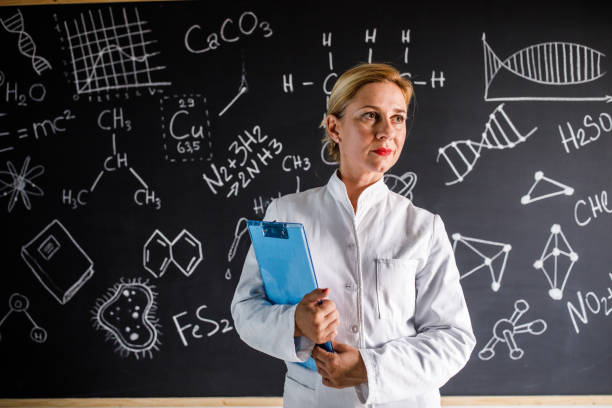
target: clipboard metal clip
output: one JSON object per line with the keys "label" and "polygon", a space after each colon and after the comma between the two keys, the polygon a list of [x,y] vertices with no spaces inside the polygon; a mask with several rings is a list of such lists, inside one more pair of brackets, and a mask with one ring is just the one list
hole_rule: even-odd
{"label": "clipboard metal clip", "polygon": [[282,239],[288,239],[288,232],[285,223],[270,222],[272,223],[263,222],[263,233],[265,237],[277,238]]}

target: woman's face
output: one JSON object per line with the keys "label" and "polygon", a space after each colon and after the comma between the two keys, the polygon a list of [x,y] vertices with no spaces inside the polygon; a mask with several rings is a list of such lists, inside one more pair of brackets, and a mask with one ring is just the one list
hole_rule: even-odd
{"label": "woman's face", "polygon": [[407,107],[404,97],[399,87],[390,81],[365,84],[357,93],[347,106],[341,119],[332,117],[335,126],[330,135],[336,139],[340,150],[340,174],[357,178],[368,177],[378,179],[397,162],[405,140]]}

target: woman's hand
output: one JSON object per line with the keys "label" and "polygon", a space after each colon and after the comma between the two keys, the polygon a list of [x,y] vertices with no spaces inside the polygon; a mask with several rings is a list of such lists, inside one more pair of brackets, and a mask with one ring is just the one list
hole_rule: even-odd
{"label": "woman's hand", "polygon": [[294,337],[305,336],[318,344],[321,344],[334,339],[337,333],[337,329],[339,322],[339,316],[334,302],[326,298],[329,293],[329,288],[324,289],[316,289],[305,295],[297,306],[295,314],[295,328]]}
{"label": "woman's hand", "polygon": [[319,347],[314,348],[312,355],[316,363],[318,372],[322,377],[322,381],[323,385],[334,388],[343,388],[356,385],[367,382],[367,371],[360,353],[357,349],[346,344],[338,343],[333,343],[334,353],[330,353]]}

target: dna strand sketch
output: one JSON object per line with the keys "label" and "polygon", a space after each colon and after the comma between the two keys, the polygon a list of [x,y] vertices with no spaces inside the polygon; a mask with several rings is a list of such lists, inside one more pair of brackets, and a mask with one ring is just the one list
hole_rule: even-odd
{"label": "dna strand sketch", "polygon": [[503,61],[499,58],[487,42],[485,32],[482,36],[484,58],[485,89],[484,101],[599,101],[612,102],[612,95],[593,97],[547,96],[511,96],[491,97],[489,93],[495,79],[501,72],[506,71],[528,82],[548,86],[557,86],[579,85],[595,81],[605,75],[606,71],[602,70],[601,63],[605,54],[583,45],[566,42],[545,42],[526,47],[512,54]]}
{"label": "dna strand sketch", "polygon": [[107,18],[99,9],[96,18],[90,9],[87,19],[82,12],[80,18],[73,20],[73,24],[69,26],[68,22],[64,21],[64,26],[69,46],[75,85],[77,94],[141,87],[169,86],[170,82],[154,81],[152,73],[167,68],[164,66],[150,66],[150,60],[161,52],[149,52],[146,47],[157,42],[156,40],[147,40],[144,35],[151,33],[151,29],[145,29],[146,21],[141,20],[137,8],[133,8],[133,16],[129,18],[125,8],[121,8],[121,15],[116,20],[113,9],[109,8]]}
{"label": "dna strand sketch", "polygon": [[501,319],[497,321],[493,328],[493,335],[484,347],[478,354],[479,358],[486,361],[492,359],[495,355],[495,348],[498,343],[506,343],[508,349],[509,355],[512,360],[517,360],[522,358],[525,351],[516,345],[515,335],[527,333],[534,335],[539,335],[545,332],[547,328],[546,322],[542,319],[538,319],[525,324],[517,325],[518,321],[529,308],[529,304],[524,299],[519,299],[514,304],[514,310],[512,316],[508,319]]}
{"label": "dna strand sketch", "polygon": [[[573,250],[562,231],[560,224],[553,224],[550,229],[551,233],[543,251],[539,259],[535,261],[533,265],[535,269],[541,270],[544,274],[550,286],[549,295],[552,299],[557,300],[562,299],[565,286],[570,275],[574,264],[579,259],[578,254]],[[567,257],[571,261],[559,286],[559,255]],[[552,257],[553,259],[553,273],[551,278],[550,274],[545,267],[546,261]],[[559,237],[561,237],[562,242],[559,241]]]}
{"label": "dna strand sketch", "polygon": [[48,60],[36,54],[36,45],[33,39],[25,30],[24,18],[20,10],[18,8],[15,14],[7,18],[0,18],[0,21],[7,32],[15,34],[18,34],[18,48],[20,53],[25,57],[30,58],[34,71],[40,76],[45,70],[53,68],[52,67]]}
{"label": "dna strand sketch", "polygon": [[436,162],[440,161],[441,156],[454,174],[454,180],[445,182],[445,185],[449,186],[463,181],[466,175],[472,171],[476,162],[480,158],[482,149],[493,150],[501,150],[514,148],[518,144],[527,140],[538,128],[536,126],[526,134],[522,134],[515,126],[504,110],[504,102],[496,107],[494,111],[490,114],[480,141],[476,141],[468,139],[464,140],[454,141],[439,149]]}
{"label": "dna strand sketch", "polygon": [[[507,262],[508,255],[513,247],[509,244],[491,241],[463,236],[457,232],[452,235],[453,243],[453,252],[457,253],[457,244],[460,243],[464,245],[481,259],[482,263],[476,266],[467,272],[461,274],[460,279],[464,279],[481,269],[488,268],[491,278],[491,289],[495,292],[499,291]],[[502,258],[497,277],[493,265],[498,258]],[[493,255],[489,256],[484,253],[491,248],[497,251]]]}
{"label": "dna strand sketch", "polygon": [[[550,178],[546,177],[542,171],[536,171],[534,175],[534,180],[535,180],[527,194],[521,197],[521,203],[524,205],[532,203],[541,200],[561,195],[571,196],[574,193],[574,189],[562,183]],[[559,190],[546,194],[536,195],[538,196],[532,196],[532,194],[538,185],[542,181],[548,184],[559,188]]]}

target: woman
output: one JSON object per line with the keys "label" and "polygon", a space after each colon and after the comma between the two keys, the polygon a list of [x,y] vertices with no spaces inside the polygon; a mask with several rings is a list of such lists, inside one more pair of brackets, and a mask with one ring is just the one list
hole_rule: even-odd
{"label": "woman", "polygon": [[[324,122],[329,151],[339,162],[339,166],[325,186],[281,197],[270,204],[264,219],[304,224],[320,289],[307,294],[298,305],[272,305],[266,299],[253,249],[249,250],[232,304],[235,327],[241,338],[252,347],[287,362],[284,395],[284,407],[440,407],[439,388],[467,363],[475,342],[451,246],[440,217],[413,205],[410,200],[389,190],[382,177],[398,160],[405,140],[407,111],[413,93],[411,84],[387,64],[361,64],[339,76],[330,96],[328,113]],[[294,363],[304,361],[312,354],[318,369],[313,371]],[[333,340],[334,353],[329,353],[314,344]]]}

